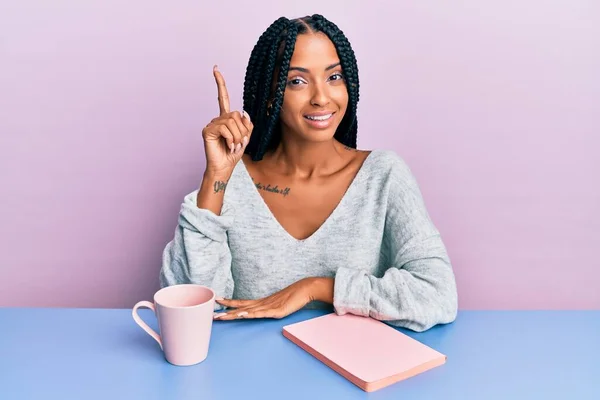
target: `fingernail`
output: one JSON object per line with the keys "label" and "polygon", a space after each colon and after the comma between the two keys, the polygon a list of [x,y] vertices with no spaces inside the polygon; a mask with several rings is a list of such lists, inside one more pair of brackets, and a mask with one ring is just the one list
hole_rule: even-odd
{"label": "fingernail", "polygon": [[244,146],[247,144],[249,139],[248,140],[248,136],[244,136],[244,138],[242,140]]}
{"label": "fingernail", "polygon": [[218,65],[215,64],[213,68],[216,70],[218,69]]}
{"label": "fingernail", "polygon": [[217,313],[213,315],[213,319],[217,319],[227,314],[225,313]]}
{"label": "fingernail", "polygon": [[244,110],[243,109],[243,114],[245,118],[247,118],[250,122],[251,120],[249,114]]}
{"label": "fingernail", "polygon": [[236,315],[239,317],[244,316],[248,314],[248,312],[241,312]]}
{"label": "fingernail", "polygon": [[235,148],[235,152],[237,153],[241,148],[242,146],[243,145],[238,143]]}
{"label": "fingernail", "polygon": [[233,154],[235,149],[235,145],[233,142],[230,146],[231,153]]}
{"label": "fingernail", "polygon": [[220,301],[224,300],[224,298],[220,297],[215,297],[215,300]]}

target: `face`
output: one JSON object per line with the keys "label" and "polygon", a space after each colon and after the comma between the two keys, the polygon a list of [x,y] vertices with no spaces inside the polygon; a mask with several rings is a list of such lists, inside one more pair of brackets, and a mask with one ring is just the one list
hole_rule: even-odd
{"label": "face", "polygon": [[291,59],[280,117],[284,135],[298,135],[306,140],[315,141],[322,141],[331,140],[345,113],[348,105],[348,93],[342,71],[339,58],[334,45],[326,35],[320,32],[315,34],[304,34],[298,35],[293,55]]}

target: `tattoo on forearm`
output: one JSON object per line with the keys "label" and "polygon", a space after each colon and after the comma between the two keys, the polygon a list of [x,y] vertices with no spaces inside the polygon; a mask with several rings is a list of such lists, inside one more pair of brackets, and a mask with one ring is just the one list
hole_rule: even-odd
{"label": "tattoo on forearm", "polygon": [[265,185],[263,185],[259,182],[260,183],[255,183],[256,188],[259,190],[263,190],[268,192],[280,194],[286,197],[289,193],[291,189],[288,186],[284,189],[280,189],[277,185],[273,186],[269,184]]}
{"label": "tattoo on forearm", "polygon": [[213,188],[215,194],[225,190],[227,185],[227,182],[223,181],[215,181],[214,184]]}

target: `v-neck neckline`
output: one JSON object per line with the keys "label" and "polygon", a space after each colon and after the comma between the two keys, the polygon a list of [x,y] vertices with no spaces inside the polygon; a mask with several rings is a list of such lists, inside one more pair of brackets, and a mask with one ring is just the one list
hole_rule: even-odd
{"label": "v-neck neckline", "polygon": [[332,222],[348,200],[346,199],[350,197],[357,183],[361,180],[367,165],[373,157],[372,157],[376,150],[371,150],[362,163],[350,184],[333,210],[321,225],[309,236],[303,239],[298,239],[289,233],[281,224],[277,219],[261,195],[256,187],[248,170],[242,158],[238,161],[244,174],[243,178],[250,186],[254,197],[258,197],[258,201],[263,209],[268,215],[271,222],[287,239],[296,244],[304,244],[314,240]]}

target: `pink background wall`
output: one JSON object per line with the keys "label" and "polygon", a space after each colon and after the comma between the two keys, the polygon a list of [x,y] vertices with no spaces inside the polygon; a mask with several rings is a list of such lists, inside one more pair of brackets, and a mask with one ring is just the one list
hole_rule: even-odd
{"label": "pink background wall", "polygon": [[249,53],[261,32],[278,16],[296,17],[319,12],[332,19],[346,32],[357,54],[361,77],[359,147],[394,149],[409,163],[420,184],[429,210],[444,238],[456,271],[461,309],[600,308],[600,178],[600,8],[597,1],[511,1],[411,2],[306,1],[296,4],[280,1],[231,2],[99,1],[4,0],[0,8],[0,306],[130,307],[139,299],[149,299],[157,287],[162,249],[173,234],[182,197],[199,185],[204,165],[201,129],[217,113],[216,92],[210,68],[218,62],[229,84],[233,109],[241,106],[242,79]]}

